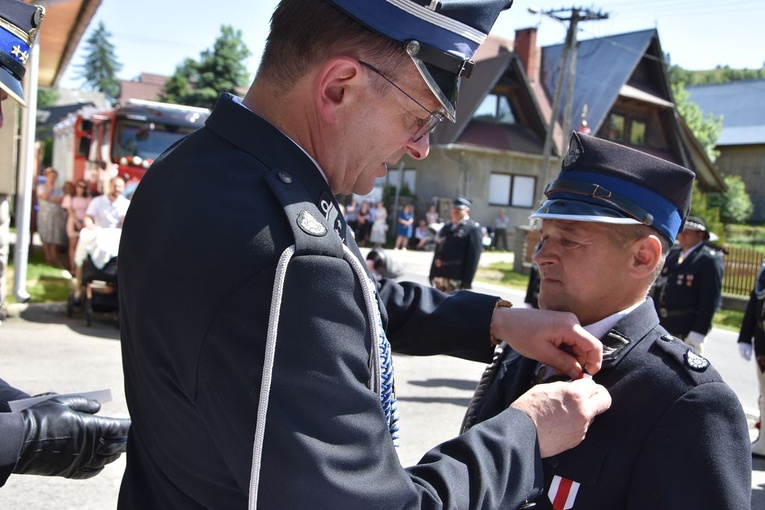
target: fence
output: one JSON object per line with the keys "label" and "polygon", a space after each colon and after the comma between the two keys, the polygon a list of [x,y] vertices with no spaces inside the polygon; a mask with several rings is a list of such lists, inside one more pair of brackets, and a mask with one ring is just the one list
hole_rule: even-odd
{"label": "fence", "polygon": [[725,256],[725,267],[723,279],[723,293],[735,295],[748,296],[754,287],[754,284],[757,272],[762,262],[765,258],[765,254],[750,248],[729,247]]}

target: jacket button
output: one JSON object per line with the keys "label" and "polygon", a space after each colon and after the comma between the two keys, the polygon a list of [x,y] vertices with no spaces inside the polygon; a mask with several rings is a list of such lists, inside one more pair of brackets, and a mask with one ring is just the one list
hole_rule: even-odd
{"label": "jacket button", "polygon": [[546,460],[549,467],[553,468],[557,468],[559,464],[559,461],[557,457],[552,457]]}
{"label": "jacket button", "polygon": [[279,179],[284,183],[286,184],[290,184],[292,182],[292,178],[290,174],[286,172],[282,171],[281,170],[278,174]]}

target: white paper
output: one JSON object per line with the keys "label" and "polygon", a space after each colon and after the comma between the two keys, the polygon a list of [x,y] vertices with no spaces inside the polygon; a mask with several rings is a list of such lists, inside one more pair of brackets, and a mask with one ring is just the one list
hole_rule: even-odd
{"label": "white paper", "polygon": [[110,402],[112,399],[111,389],[102,389],[100,390],[96,390],[72,393],[55,394],[33,397],[11,401],[8,402],[11,412],[20,412],[32,406],[50,399],[58,397],[66,397],[79,396],[98,401],[100,403]]}

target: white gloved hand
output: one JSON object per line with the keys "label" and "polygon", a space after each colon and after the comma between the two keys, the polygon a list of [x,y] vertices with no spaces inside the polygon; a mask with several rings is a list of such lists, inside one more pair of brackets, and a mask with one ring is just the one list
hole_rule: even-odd
{"label": "white gloved hand", "polygon": [[700,354],[702,354],[705,339],[705,335],[694,331],[691,331],[685,339],[685,343],[689,344]]}
{"label": "white gloved hand", "polygon": [[751,361],[752,351],[752,346],[751,344],[742,342],[743,343],[738,343],[740,355],[743,358],[747,361]]}

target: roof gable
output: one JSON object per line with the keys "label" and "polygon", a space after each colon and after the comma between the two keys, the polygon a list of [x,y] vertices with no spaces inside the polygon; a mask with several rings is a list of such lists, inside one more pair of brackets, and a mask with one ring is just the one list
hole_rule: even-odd
{"label": "roof gable", "polygon": [[757,80],[733,82],[709,85],[692,86],[685,88],[689,94],[689,100],[695,103],[705,114],[722,115],[723,128],[717,145],[744,145],[765,143],[765,79]]}
{"label": "roof gable", "polygon": [[[661,52],[656,29],[635,32],[581,41],[578,44],[572,117],[576,118],[586,104],[588,108],[587,120],[593,132],[597,132],[614,104],[623,86],[629,84],[637,88],[646,90],[656,95],[670,97],[666,77],[662,75]],[[542,79],[546,90],[553,96],[560,71],[560,64],[564,48],[562,44],[542,48]],[[656,70],[649,62],[643,63],[645,54],[656,59]],[[567,89],[567,78],[564,78],[563,91]]]}

